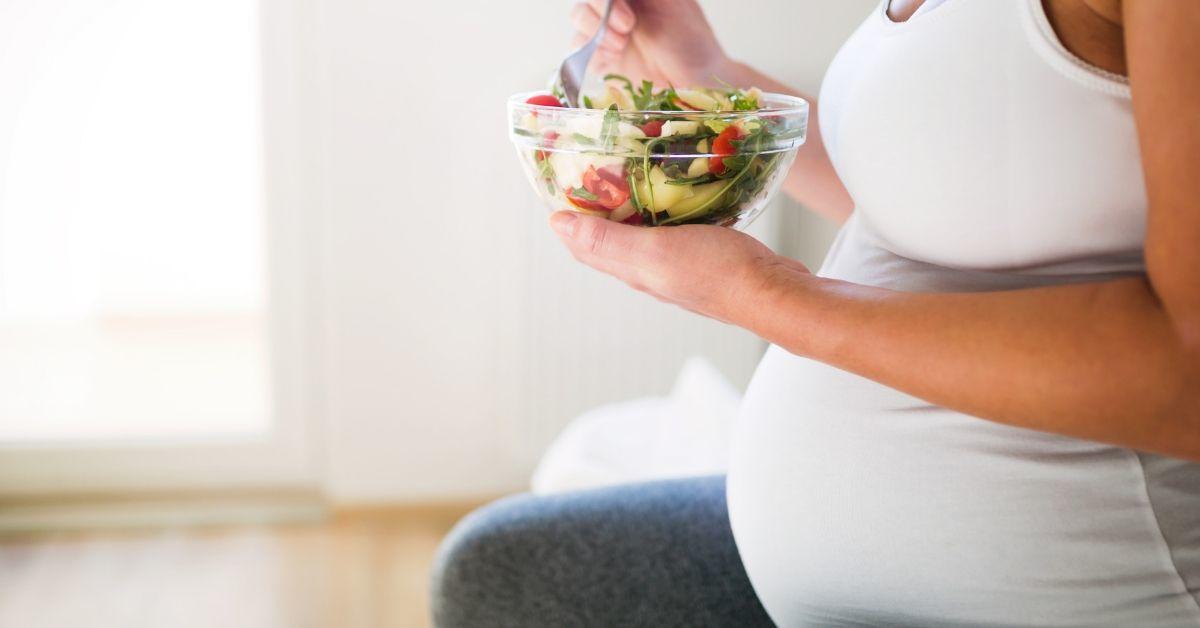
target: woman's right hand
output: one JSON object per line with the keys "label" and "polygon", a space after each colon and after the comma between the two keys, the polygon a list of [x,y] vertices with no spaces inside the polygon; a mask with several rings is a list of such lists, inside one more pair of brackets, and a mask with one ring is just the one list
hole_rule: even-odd
{"label": "woman's right hand", "polygon": [[[730,63],[696,0],[616,0],[609,21],[609,30],[593,58],[598,70],[621,73],[635,80],[648,79],[660,84],[683,86],[713,85]],[[579,47],[593,36],[599,24],[605,0],[589,0],[575,4],[571,13],[571,20],[576,32],[573,44]]]}

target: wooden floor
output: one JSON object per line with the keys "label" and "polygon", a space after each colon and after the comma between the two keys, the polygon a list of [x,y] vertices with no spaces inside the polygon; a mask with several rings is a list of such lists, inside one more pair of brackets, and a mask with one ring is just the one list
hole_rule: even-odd
{"label": "wooden floor", "polygon": [[0,627],[5,628],[243,628],[404,628],[428,626],[428,571],[435,548],[444,534],[468,507],[443,509],[363,512],[339,516],[327,524],[217,528],[179,528],[159,531],[74,533],[0,538]]}

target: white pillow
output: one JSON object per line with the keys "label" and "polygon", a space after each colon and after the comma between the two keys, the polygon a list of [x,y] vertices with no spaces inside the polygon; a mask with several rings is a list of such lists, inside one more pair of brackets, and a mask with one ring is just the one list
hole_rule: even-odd
{"label": "white pillow", "polygon": [[669,397],[639,399],[605,405],[590,411],[572,421],[548,448],[532,477],[533,493],[544,494],[632,482],[723,473],[727,470],[731,429],[740,405],[741,395],[710,362],[696,356],[685,363]]}

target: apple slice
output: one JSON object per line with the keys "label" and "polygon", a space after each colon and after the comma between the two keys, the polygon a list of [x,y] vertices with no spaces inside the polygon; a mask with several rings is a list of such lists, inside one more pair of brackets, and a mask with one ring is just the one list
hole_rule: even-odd
{"label": "apple slice", "polygon": [[725,93],[717,93],[715,98],[718,103],[718,111],[733,111],[734,107],[730,98]]}
{"label": "apple slice", "polygon": [[611,212],[608,217],[611,221],[623,222],[633,215],[637,213],[637,210],[633,207],[632,203],[627,201],[623,204]]}
{"label": "apple slice", "polygon": [[720,111],[720,102],[716,99],[703,91],[694,89],[680,89],[676,91],[676,103],[683,108],[698,111]]}
{"label": "apple slice", "polygon": [[693,193],[691,185],[672,185],[667,183],[669,178],[658,165],[651,169],[648,180],[637,181],[637,191],[639,200],[655,212],[663,211],[684,199],[691,197]]}
{"label": "apple slice", "polygon": [[716,181],[706,184],[691,186],[694,194],[676,203],[667,209],[668,214],[673,218],[684,216],[704,207],[703,211],[697,213],[689,218],[705,215],[715,208],[717,199],[727,187],[727,183],[723,181]]}
{"label": "apple slice", "polygon": [[699,129],[699,122],[680,120],[666,121],[662,126],[660,134],[661,137],[667,137],[677,135],[693,135],[697,133]]}
{"label": "apple slice", "polygon": [[611,83],[605,85],[609,102],[617,105],[618,110],[625,111],[635,110],[636,108],[631,97],[626,89],[615,84]]}

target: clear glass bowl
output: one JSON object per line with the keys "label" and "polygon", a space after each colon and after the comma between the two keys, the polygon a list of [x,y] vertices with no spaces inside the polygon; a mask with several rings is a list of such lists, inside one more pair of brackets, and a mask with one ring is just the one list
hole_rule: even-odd
{"label": "clear glass bowl", "polygon": [[807,134],[808,104],[803,99],[779,94],[763,94],[759,111],[719,112],[693,111],[625,111],[565,108],[528,104],[527,99],[543,91],[513,95],[508,102],[509,132],[530,182],[551,211],[566,209],[645,227],[690,224],[713,224],[739,229],[747,227],[762,211],[779,188]]}

